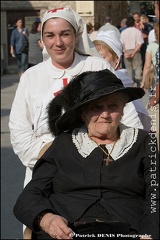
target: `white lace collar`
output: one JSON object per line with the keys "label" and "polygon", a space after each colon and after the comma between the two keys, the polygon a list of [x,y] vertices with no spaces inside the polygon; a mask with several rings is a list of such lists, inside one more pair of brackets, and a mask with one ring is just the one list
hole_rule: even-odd
{"label": "white lace collar", "polygon": [[[115,160],[116,160],[126,154],[135,142],[136,142],[138,134],[138,129],[128,127],[122,124],[120,124],[120,138],[116,143],[113,151],[111,155],[111,157]],[[93,150],[98,147],[97,144],[88,137],[87,130],[85,126],[82,126],[84,127],[74,129],[72,133],[72,140],[81,156],[85,158],[90,155]],[[111,151],[113,144],[106,144],[106,147],[109,152]]]}

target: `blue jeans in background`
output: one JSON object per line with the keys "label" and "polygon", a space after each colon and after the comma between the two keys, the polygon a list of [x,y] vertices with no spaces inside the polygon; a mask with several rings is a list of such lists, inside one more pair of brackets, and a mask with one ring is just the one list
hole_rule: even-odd
{"label": "blue jeans in background", "polygon": [[24,53],[20,53],[22,54],[17,54],[15,55],[17,62],[18,69],[18,73],[21,74],[27,69],[28,58],[28,54]]}

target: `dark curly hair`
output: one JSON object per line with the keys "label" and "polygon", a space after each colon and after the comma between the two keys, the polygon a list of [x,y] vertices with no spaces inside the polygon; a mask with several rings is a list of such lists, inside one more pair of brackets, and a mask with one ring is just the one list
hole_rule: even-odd
{"label": "dark curly hair", "polygon": [[134,18],[131,16],[129,18],[128,16],[126,23],[127,27],[133,27],[135,22]]}

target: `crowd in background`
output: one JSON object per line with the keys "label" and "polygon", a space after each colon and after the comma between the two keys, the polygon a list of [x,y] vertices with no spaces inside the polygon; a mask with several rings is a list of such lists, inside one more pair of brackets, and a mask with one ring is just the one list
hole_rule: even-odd
{"label": "crowd in background", "polygon": [[[28,68],[37,64],[43,61],[43,55],[42,51],[43,49],[43,44],[41,41],[41,22],[37,21],[33,22],[30,32],[25,28],[23,26],[23,21],[21,17],[16,20],[16,28],[13,30],[10,41],[10,52],[13,57],[16,57],[18,69],[19,77]],[[121,58],[122,67],[127,69],[133,81],[137,83],[138,86],[144,87],[145,78],[146,74],[149,70],[148,66],[149,64],[152,69],[155,65],[155,52],[158,47],[159,43],[159,34],[158,29],[159,23],[156,22],[150,23],[147,15],[136,12],[132,14],[134,23],[134,27],[140,31],[143,39],[142,43],[140,43],[140,47],[137,52],[139,52],[141,56],[136,66],[136,70],[130,66],[125,66],[124,54],[124,50],[123,50]],[[105,24],[101,26],[100,22],[95,22],[94,25],[90,22],[86,23],[88,35],[92,42],[94,41],[97,35],[100,31],[114,30],[120,38],[122,42],[121,36],[123,35],[122,32],[128,27],[126,23],[127,21],[127,17],[122,18],[118,26],[114,26],[112,23],[112,18],[106,15]],[[138,73],[139,73],[138,80],[136,77],[137,67],[139,68]],[[151,54],[151,59],[148,60],[147,54]],[[23,48],[27,41],[27,47]],[[132,60],[132,66],[134,63]],[[125,33],[129,36],[127,32]],[[128,63],[126,59],[126,64]],[[129,40],[126,41],[129,42]],[[150,64],[147,63],[150,62]]]}
{"label": "crowd in background", "polygon": [[42,52],[43,48],[43,44],[41,41],[41,23],[42,22],[38,21],[33,22],[30,33],[28,29],[23,27],[23,20],[21,17],[16,19],[15,24],[16,24],[16,28],[12,31],[10,42],[10,52],[12,56],[16,58],[18,71],[19,76],[21,77],[25,70],[32,66],[33,66],[43,61],[43,57]]}

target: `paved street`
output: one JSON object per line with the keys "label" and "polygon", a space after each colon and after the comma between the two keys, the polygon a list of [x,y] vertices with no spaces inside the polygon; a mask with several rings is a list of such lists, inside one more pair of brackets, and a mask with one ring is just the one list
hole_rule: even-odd
{"label": "paved street", "polygon": [[18,158],[14,153],[11,146],[10,141],[8,125],[8,119],[12,103],[17,86],[19,79],[17,74],[15,74],[15,68],[13,68],[11,72],[14,72],[11,74],[6,74],[1,77],[1,239],[22,239],[22,224],[17,220],[13,214],[13,207],[15,203],[18,196],[23,188],[23,183],[25,171],[25,167],[22,164]]}

